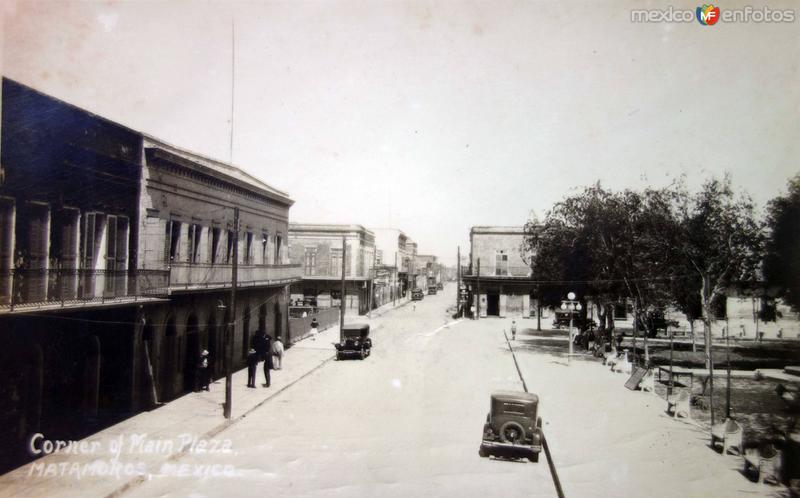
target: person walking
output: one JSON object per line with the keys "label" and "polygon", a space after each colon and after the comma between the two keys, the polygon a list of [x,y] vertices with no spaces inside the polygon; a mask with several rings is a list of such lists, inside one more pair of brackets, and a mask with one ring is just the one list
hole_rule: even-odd
{"label": "person walking", "polygon": [[259,358],[259,356],[255,349],[251,348],[249,351],[247,358],[248,374],[248,379],[247,388],[255,388],[256,376],[257,369]]}
{"label": "person walking", "polygon": [[210,384],[209,357],[209,353],[207,350],[203,350],[201,353],[200,359],[198,363],[198,371],[200,390],[210,391],[209,384]]}
{"label": "person walking", "polygon": [[284,348],[281,340],[278,335],[273,343],[272,348],[273,361],[273,365],[275,370],[280,370],[282,366],[282,357],[284,352]]}
{"label": "person walking", "polygon": [[515,321],[516,320],[512,320],[511,329],[512,336],[512,340],[515,340],[516,336],[517,327]]}
{"label": "person walking", "polygon": [[312,340],[315,340],[318,333],[318,322],[316,318],[317,317],[313,317],[310,325],[311,327],[310,335]]}

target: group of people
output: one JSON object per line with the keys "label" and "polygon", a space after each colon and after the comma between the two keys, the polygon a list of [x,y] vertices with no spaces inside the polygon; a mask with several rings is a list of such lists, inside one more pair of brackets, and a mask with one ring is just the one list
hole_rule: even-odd
{"label": "group of people", "polygon": [[[265,332],[258,336],[254,337],[253,343],[247,355],[248,377],[247,387],[255,388],[257,366],[259,362],[264,362],[263,368],[265,379],[264,387],[270,387],[271,381],[270,370],[280,370],[282,366],[282,360],[284,353],[284,346],[280,337],[276,337],[274,343]],[[210,356],[208,350],[202,350],[197,366],[197,390],[210,390],[211,373]]]}
{"label": "group of people", "polygon": [[253,347],[249,350],[247,358],[248,374],[247,388],[255,388],[256,376],[258,363],[263,361],[263,369],[265,380],[263,386],[268,388],[271,384],[270,370],[280,370],[282,367],[282,359],[284,352],[284,347],[280,337],[276,337],[274,343],[266,333],[262,333],[262,335],[255,337],[253,342]]}

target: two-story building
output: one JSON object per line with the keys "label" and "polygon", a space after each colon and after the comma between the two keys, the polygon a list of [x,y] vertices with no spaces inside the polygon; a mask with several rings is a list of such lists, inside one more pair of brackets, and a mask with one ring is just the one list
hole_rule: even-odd
{"label": "two-story building", "polygon": [[[287,335],[288,286],[299,279],[300,267],[289,264],[286,246],[290,197],[237,168],[179,149],[5,78],[2,82],[2,116],[0,160],[0,326],[5,346],[0,352],[0,468],[6,468],[26,457],[24,439],[39,431],[60,440],[79,438],[132,413],[190,390],[195,386],[195,370],[201,349],[210,350],[215,376],[222,375],[224,329],[231,326],[235,351],[233,369],[242,368],[249,340],[258,330]],[[238,247],[239,262],[236,315],[230,315],[233,246]],[[238,233],[232,222],[235,207],[241,213]]]}
{"label": "two-story building", "polygon": [[416,243],[401,230],[394,228],[372,228],[375,235],[375,244],[377,253],[378,265],[387,269],[394,269],[395,277],[393,298],[406,296],[406,294],[414,284],[414,256],[416,252]]}
{"label": "two-story building", "polygon": [[[300,265],[302,270],[302,281],[291,285],[291,298],[293,302],[301,301],[310,302],[322,308],[340,306],[343,254],[344,245],[345,312],[352,311],[362,315],[368,311],[370,289],[374,289],[375,239],[373,232],[360,225],[310,224],[291,223],[289,227],[289,256],[292,263]],[[379,292],[373,299],[373,308],[382,305]]]}
{"label": "two-story building", "polygon": [[473,226],[470,231],[470,252],[469,265],[462,273],[462,281],[469,286],[471,303],[480,312],[480,316],[517,316],[526,317],[535,316],[537,308],[534,286],[530,278],[531,270],[523,255],[524,228],[520,226]]}

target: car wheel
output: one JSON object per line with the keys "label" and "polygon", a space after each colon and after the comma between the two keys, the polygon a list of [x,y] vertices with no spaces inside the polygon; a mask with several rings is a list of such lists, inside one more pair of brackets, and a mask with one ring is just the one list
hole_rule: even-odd
{"label": "car wheel", "polygon": [[508,421],[501,427],[500,431],[500,435],[501,439],[505,442],[513,443],[517,443],[521,442],[524,438],[525,433],[523,428],[518,422],[512,421]]}
{"label": "car wheel", "polygon": [[360,358],[361,360],[365,359],[366,355],[364,350],[362,349],[360,352]]}
{"label": "car wheel", "polygon": [[539,461],[539,453],[537,452],[527,458],[531,461],[531,462],[536,463]]}
{"label": "car wheel", "polygon": [[486,449],[482,446],[479,449],[479,456],[484,458],[489,456],[489,454]]}

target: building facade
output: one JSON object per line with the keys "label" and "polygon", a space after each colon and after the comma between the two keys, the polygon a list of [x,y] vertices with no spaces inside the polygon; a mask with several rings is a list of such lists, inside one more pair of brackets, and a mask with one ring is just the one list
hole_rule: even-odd
{"label": "building facade", "polygon": [[[292,223],[289,228],[289,253],[291,262],[300,266],[302,270],[302,281],[292,285],[291,298],[293,302],[303,301],[323,308],[341,306],[341,292],[343,240],[345,244],[344,270],[345,274],[345,312],[355,312],[362,315],[368,311],[370,301],[369,297],[370,289],[377,290],[374,281],[376,259],[374,233],[360,225],[314,224],[300,224]],[[377,292],[372,301],[373,308],[383,304],[382,292]]]}
{"label": "building facade", "polygon": [[462,280],[469,288],[469,301],[481,317],[491,316],[504,317],[508,316],[535,317],[538,309],[534,286],[530,279],[531,271],[523,252],[523,244],[525,233],[523,227],[493,226],[474,226],[470,232],[470,249],[469,266],[462,271]]}
{"label": "building facade", "polygon": [[[195,387],[195,368],[201,349],[209,349],[216,377],[222,375],[223,339],[226,326],[233,330],[234,368],[244,366],[244,348],[259,329],[273,335],[287,335],[288,286],[300,278],[300,268],[289,263],[286,245],[291,198],[234,167],[174,147],[5,78],[2,82],[2,144],[0,160],[0,330],[7,345],[0,353],[0,443],[5,449],[0,467],[7,468],[25,458],[25,438],[40,431],[55,439],[77,439],[131,414],[185,393]],[[239,287],[235,315],[231,315],[230,294],[234,245],[239,251]],[[232,218],[235,207],[241,212],[238,234]]]}
{"label": "building facade", "polygon": [[394,281],[390,286],[393,299],[406,296],[414,282],[414,256],[416,252],[416,245],[411,238],[401,230],[393,228],[374,228],[377,266],[384,268],[386,272],[394,271]]}

